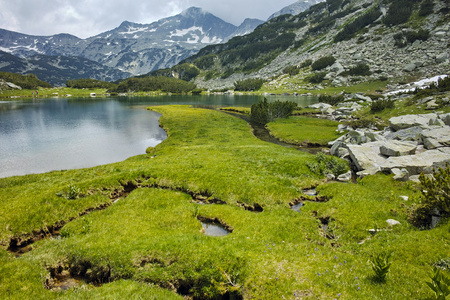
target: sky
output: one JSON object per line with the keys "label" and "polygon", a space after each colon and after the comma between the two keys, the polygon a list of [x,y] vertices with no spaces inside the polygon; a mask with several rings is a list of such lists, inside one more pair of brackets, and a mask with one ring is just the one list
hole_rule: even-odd
{"label": "sky", "polygon": [[232,24],[239,25],[246,18],[255,18],[266,20],[273,13],[297,1],[295,0],[105,0],[0,0],[0,28],[25,34],[46,36],[61,33],[67,33],[82,38],[90,37],[117,27],[124,21],[144,24],[148,24],[163,18],[175,15],[192,6],[199,7]]}

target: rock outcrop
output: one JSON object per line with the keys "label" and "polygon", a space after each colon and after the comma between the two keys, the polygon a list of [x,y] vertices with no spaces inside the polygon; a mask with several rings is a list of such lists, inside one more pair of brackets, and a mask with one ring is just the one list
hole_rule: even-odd
{"label": "rock outcrop", "polygon": [[448,123],[448,114],[429,113],[431,114],[409,115],[391,118],[389,122],[390,126],[381,131],[363,130],[354,130],[347,128],[349,132],[335,141],[330,143],[331,148],[330,154],[349,159],[353,169],[360,177],[374,174],[378,172],[393,173],[395,179],[400,180],[416,179],[420,173],[431,174],[436,167],[445,167],[446,163],[450,163],[450,127]]}

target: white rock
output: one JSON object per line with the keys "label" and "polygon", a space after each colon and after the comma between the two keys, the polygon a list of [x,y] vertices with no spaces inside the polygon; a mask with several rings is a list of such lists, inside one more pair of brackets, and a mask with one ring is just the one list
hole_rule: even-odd
{"label": "white rock", "polygon": [[352,174],[350,170],[349,172],[348,172],[344,174],[339,175],[337,179],[338,181],[343,182],[347,182],[351,180]]}
{"label": "white rock", "polygon": [[387,225],[393,226],[397,225],[401,225],[402,224],[398,221],[393,219],[389,219],[385,221],[389,224]]}
{"label": "white rock", "polygon": [[393,179],[399,181],[407,181],[409,178],[409,172],[405,169],[393,168],[391,171],[394,175]]}

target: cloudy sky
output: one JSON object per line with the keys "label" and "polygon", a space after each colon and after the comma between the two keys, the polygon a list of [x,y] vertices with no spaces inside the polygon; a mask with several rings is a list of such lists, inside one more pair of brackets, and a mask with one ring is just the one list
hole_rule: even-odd
{"label": "cloudy sky", "polygon": [[82,38],[86,38],[117,27],[121,22],[126,20],[132,22],[145,24],[153,22],[163,18],[175,15],[192,6],[199,7],[234,25],[238,25],[247,17],[265,20],[273,13],[297,1],[295,0],[105,0],[0,0],[0,28],[32,35],[51,35],[59,33],[68,33]]}

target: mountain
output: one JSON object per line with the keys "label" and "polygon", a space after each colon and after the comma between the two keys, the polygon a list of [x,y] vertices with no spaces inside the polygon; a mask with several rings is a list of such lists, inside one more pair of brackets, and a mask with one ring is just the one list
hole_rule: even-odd
{"label": "mountain", "polygon": [[224,42],[236,35],[241,35],[252,30],[263,21],[247,20],[239,27],[226,22],[199,8],[192,7],[177,15],[148,24],[139,24],[126,21],[116,28],[87,39],[82,39],[66,34],[60,34],[52,36],[32,36],[0,29],[0,50],[22,58],[30,57],[34,55],[63,56],[85,58],[103,65],[136,75],[148,73],[153,70],[170,67],[184,59],[196,53],[204,46]]}
{"label": "mountain", "polygon": [[[275,90],[284,84],[286,89],[314,89],[318,87],[312,81],[320,82],[325,78],[325,84],[332,86],[347,86],[362,82],[385,81],[396,84],[405,82],[405,78],[431,77],[448,73],[450,66],[450,57],[448,50],[450,35],[450,4],[447,0],[423,1],[415,0],[408,6],[403,5],[409,0],[387,0],[383,1],[359,0],[328,0],[312,6],[298,15],[281,15],[271,19],[258,27],[251,33],[245,36],[237,36],[225,43],[207,46],[194,55],[182,61],[180,65],[190,64],[197,67],[199,71],[195,81],[199,87],[214,90],[231,89],[236,81],[254,78],[266,79]],[[296,79],[286,79],[286,74],[292,74]]]}
{"label": "mountain", "polygon": [[49,83],[55,86],[61,86],[65,84],[68,79],[93,78],[99,79],[105,81],[113,81],[130,77],[131,74],[113,68],[107,67],[99,63],[80,57],[54,56],[44,55],[40,54],[25,58],[20,58],[6,52],[0,51],[0,71],[23,74],[35,74],[39,79]]}
{"label": "mountain", "polygon": [[326,0],[300,0],[284,8],[277,12],[276,12],[269,17],[268,20],[270,20],[281,15],[288,14],[292,15],[296,15],[306,10],[311,6],[325,1]]}

